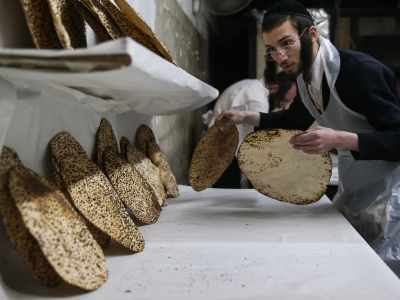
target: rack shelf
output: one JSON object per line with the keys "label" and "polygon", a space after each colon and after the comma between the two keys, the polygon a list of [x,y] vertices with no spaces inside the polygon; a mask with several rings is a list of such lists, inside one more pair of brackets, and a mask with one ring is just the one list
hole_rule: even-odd
{"label": "rack shelf", "polygon": [[[160,57],[130,38],[121,38],[85,49],[67,50],[0,49],[0,77],[13,82],[49,82],[66,86],[97,98],[100,107],[106,106],[116,113],[131,111],[147,115],[168,115],[185,113],[202,106],[215,99],[218,95],[218,91],[214,88]],[[107,104],[101,103],[108,100]]]}

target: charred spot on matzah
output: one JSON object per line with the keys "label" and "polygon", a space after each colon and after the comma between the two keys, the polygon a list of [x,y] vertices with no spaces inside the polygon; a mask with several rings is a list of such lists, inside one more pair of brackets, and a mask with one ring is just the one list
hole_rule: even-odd
{"label": "charred spot on matzah", "polygon": [[136,218],[145,224],[152,224],[157,221],[161,211],[161,207],[157,200],[157,197],[153,189],[150,185],[130,163],[120,154],[112,148],[107,148],[104,153],[105,165],[105,169],[107,176],[123,202],[129,207]]}
{"label": "charred spot on matzah", "polygon": [[29,270],[33,277],[38,283],[51,287],[55,286],[60,282],[60,278],[48,261],[44,255],[38,243],[28,230],[14,201],[9,191],[7,182],[8,182],[7,174],[10,169],[17,166],[23,166],[17,154],[12,148],[7,147],[3,147],[0,159],[0,212],[3,218],[3,222],[5,227],[6,233],[18,254]]}
{"label": "charred spot on matzah", "polygon": [[239,141],[239,133],[235,125],[231,126],[225,131],[221,132],[220,127],[226,122],[226,118],[216,123],[207,130],[196,147],[193,153],[189,169],[189,182],[195,191],[201,191],[213,185],[220,177],[230,164],[234,158]]}
{"label": "charred spot on matzah", "polygon": [[30,232],[38,242],[43,253],[60,277],[68,283],[87,290],[95,290],[105,283],[108,277],[108,272],[104,255],[100,247],[93,238],[88,229],[66,200],[63,193],[54,185],[43,177],[22,166],[17,166],[10,169],[8,179],[8,187],[25,224]]}
{"label": "charred spot on matzah", "polygon": [[143,237],[136,227],[125,208],[123,203],[107,178],[101,170],[93,163],[86,159],[72,156],[68,156],[60,161],[60,169],[62,178],[67,188],[72,200],[79,211],[93,224],[126,247],[136,252],[143,251],[145,244]]}
{"label": "charred spot on matzah", "polygon": [[136,135],[139,144],[143,151],[150,160],[159,168],[161,180],[169,193],[174,197],[179,197],[179,189],[174,175],[171,170],[167,160],[165,157],[156,141],[154,134],[150,127],[142,123],[137,130]]}
{"label": "charred spot on matzah", "polygon": [[303,131],[295,130],[273,129],[275,130],[263,130],[257,131],[246,136],[241,145],[238,152],[238,160],[240,168],[250,181],[255,189],[259,192],[274,199],[284,202],[300,205],[310,204],[317,201],[324,195],[331,176],[332,162],[328,152],[321,155],[314,154],[310,155],[298,150],[293,149],[289,141],[294,135],[301,134]]}

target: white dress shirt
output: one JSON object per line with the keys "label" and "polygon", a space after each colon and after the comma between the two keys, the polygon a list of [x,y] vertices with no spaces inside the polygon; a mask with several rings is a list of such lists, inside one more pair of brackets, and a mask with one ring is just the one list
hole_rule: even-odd
{"label": "white dress shirt", "polygon": [[318,51],[317,55],[314,61],[312,68],[312,77],[311,84],[307,85],[312,99],[316,105],[316,106],[319,110],[323,112],[324,111],[322,93],[322,82],[324,71],[323,60],[322,51]]}

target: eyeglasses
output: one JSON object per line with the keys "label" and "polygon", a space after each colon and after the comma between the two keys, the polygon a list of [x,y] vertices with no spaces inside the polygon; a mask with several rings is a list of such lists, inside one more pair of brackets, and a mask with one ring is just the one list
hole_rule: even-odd
{"label": "eyeglasses", "polygon": [[305,28],[301,34],[292,45],[286,45],[282,47],[279,48],[281,49],[274,51],[270,50],[267,48],[265,54],[264,52],[264,57],[266,61],[272,61],[276,60],[277,56],[277,52],[278,52],[283,56],[287,56],[293,53],[293,48],[297,42],[308,28],[309,27]]}

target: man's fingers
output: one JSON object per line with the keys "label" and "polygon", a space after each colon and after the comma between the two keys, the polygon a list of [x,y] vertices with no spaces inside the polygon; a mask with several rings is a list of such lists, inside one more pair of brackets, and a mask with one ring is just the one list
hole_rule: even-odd
{"label": "man's fingers", "polygon": [[302,133],[294,136],[290,139],[290,143],[293,144],[306,144],[315,140],[315,136],[312,132],[306,131]]}
{"label": "man's fingers", "polygon": [[321,147],[314,145],[296,145],[292,147],[296,150],[302,151],[308,154],[322,154],[328,151],[322,147]]}
{"label": "man's fingers", "polygon": [[230,111],[225,111],[225,110],[221,112],[216,119],[215,122],[221,121],[223,119],[227,119],[229,120],[231,116],[232,115],[228,112]]}
{"label": "man's fingers", "polygon": [[223,124],[220,128],[221,131],[223,131],[227,129],[232,125],[235,123],[229,120],[227,122]]}
{"label": "man's fingers", "polygon": [[218,122],[223,119],[224,116],[221,114],[219,115],[218,116],[215,121],[215,123]]}

